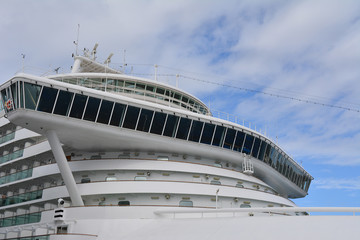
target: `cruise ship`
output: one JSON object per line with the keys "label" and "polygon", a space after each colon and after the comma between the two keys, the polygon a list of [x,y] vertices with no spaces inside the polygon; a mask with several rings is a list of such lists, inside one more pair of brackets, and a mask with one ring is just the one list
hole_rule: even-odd
{"label": "cruise ship", "polygon": [[[298,208],[291,199],[306,197],[313,177],[275,142],[260,132],[233,122],[214,117],[209,108],[198,98],[176,87],[153,80],[131,76],[108,66],[112,55],[103,63],[97,63],[94,52],[73,56],[74,64],[70,73],[41,76],[19,73],[0,86],[2,107],[0,123],[0,192],[2,196],[0,208],[0,239],[52,240],[179,239],[333,239],[354,239],[360,236],[360,225],[359,208]],[[345,212],[351,214],[314,216],[310,212]]]}

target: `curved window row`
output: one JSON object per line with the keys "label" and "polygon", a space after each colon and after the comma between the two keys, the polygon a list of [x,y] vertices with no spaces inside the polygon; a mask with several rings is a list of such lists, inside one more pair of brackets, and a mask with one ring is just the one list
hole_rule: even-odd
{"label": "curved window row", "polygon": [[2,144],[11,140],[15,138],[15,132],[12,132],[8,134],[1,137],[0,138],[0,144]]}
{"label": "curved window row", "polygon": [[130,80],[98,78],[91,78],[87,77],[83,78],[71,78],[67,79],[54,77],[53,80],[56,80],[81,86],[98,90],[110,92],[130,94],[140,96],[134,98],[142,98],[142,96],[153,98],[158,100],[154,102],[159,102],[158,99],[166,104],[170,103],[189,110],[195,112],[200,113],[205,115],[210,113],[207,108],[203,104],[187,95],[185,95],[172,89],[168,89],[164,87],[157,86],[152,84]]}
{"label": "curved window row", "polygon": [[20,203],[38,199],[41,199],[43,191],[42,190],[39,190],[35,191],[19,194],[12,196],[7,197],[3,197],[0,201],[0,206],[5,206]]}
{"label": "curved window row", "polygon": [[20,149],[20,150],[15,151],[6,155],[0,156],[0,164],[10,161],[23,156],[23,153],[24,149]]}
{"label": "curved window row", "polygon": [[[13,105],[14,108],[23,106],[27,109],[35,110],[104,124],[180,139],[219,147],[234,151],[248,154],[270,166],[294,183],[300,188],[307,192],[312,178],[299,167],[293,163],[291,159],[275,145],[266,140],[246,132],[240,129],[238,130],[233,127],[228,127],[182,116],[152,110],[110,101],[72,92],[60,90],[54,88],[32,84],[25,82],[20,82],[20,87],[24,92],[23,103]],[[7,94],[11,93],[10,88],[5,89]],[[2,99],[8,99],[8,94]]]}
{"label": "curved window row", "polygon": [[0,177],[0,184],[3,184],[19,180],[33,176],[32,175],[32,168],[21,171],[6,176]]}
{"label": "curved window row", "polygon": [[35,212],[37,213],[33,213],[20,215],[9,217],[4,218],[0,218],[0,227],[5,227],[17,225],[33,223],[40,222],[41,218],[41,212]]}
{"label": "curved window row", "polygon": [[48,240],[50,239],[50,235],[42,235],[40,236],[31,236],[21,237],[15,238],[11,238],[11,240]]}

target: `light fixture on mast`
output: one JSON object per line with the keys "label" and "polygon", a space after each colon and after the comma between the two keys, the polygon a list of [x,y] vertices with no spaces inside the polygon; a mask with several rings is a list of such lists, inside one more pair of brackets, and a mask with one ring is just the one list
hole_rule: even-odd
{"label": "light fixture on mast", "polygon": [[93,51],[92,49],[91,55],[94,61],[96,58],[96,50],[98,46],[98,44],[97,42],[94,46]]}
{"label": "light fixture on mast", "polygon": [[103,63],[108,65],[111,61],[111,59],[114,54],[112,53],[110,53],[108,57],[105,61],[105,62]]}

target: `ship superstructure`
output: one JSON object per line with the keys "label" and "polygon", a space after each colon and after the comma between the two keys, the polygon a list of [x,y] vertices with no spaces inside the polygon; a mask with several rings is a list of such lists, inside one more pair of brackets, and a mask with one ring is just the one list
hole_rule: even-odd
{"label": "ship superstructure", "polygon": [[[1,137],[0,154],[0,192],[2,196],[0,211],[0,237],[25,239],[119,239],[110,233],[120,228],[123,233],[130,230],[141,219],[155,228],[157,222],[173,214],[190,211],[188,216],[195,217],[206,212],[211,215],[222,209],[230,212],[235,217],[271,215],[282,216],[308,215],[304,212],[283,210],[297,207],[289,198],[305,197],[313,178],[279,146],[263,134],[237,124],[213,117],[209,108],[197,98],[175,87],[152,80],[129,76],[96,61],[87,56],[76,56],[72,73],[42,77],[21,73],[15,76],[0,87],[2,102],[4,109],[0,124]],[[271,210],[249,212],[249,208],[265,208]]]}

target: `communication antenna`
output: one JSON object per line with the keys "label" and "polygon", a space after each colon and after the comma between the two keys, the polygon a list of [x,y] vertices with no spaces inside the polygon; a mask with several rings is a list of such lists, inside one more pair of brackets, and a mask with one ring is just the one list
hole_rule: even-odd
{"label": "communication antenna", "polygon": [[178,88],[179,83],[178,85],[179,81],[178,83],[179,79],[179,76],[180,78],[179,74],[176,74],[176,88]]}
{"label": "communication antenna", "polygon": [[77,35],[77,40],[73,42],[76,46],[76,57],[78,54],[78,50],[79,36],[80,24],[78,24]]}
{"label": "communication antenna", "polygon": [[156,64],[154,65],[155,73],[155,81],[157,81],[157,71],[158,65]]}
{"label": "communication antenna", "polygon": [[209,104],[208,105],[210,113],[211,111],[211,97],[209,97]]}
{"label": "communication antenna", "polygon": [[25,57],[25,54],[21,54],[22,58],[22,72],[24,72],[24,63],[25,59],[24,61]]}
{"label": "communication antenna", "polygon": [[126,61],[126,49],[124,49],[123,60],[123,71],[125,74],[125,67],[127,66]]}

